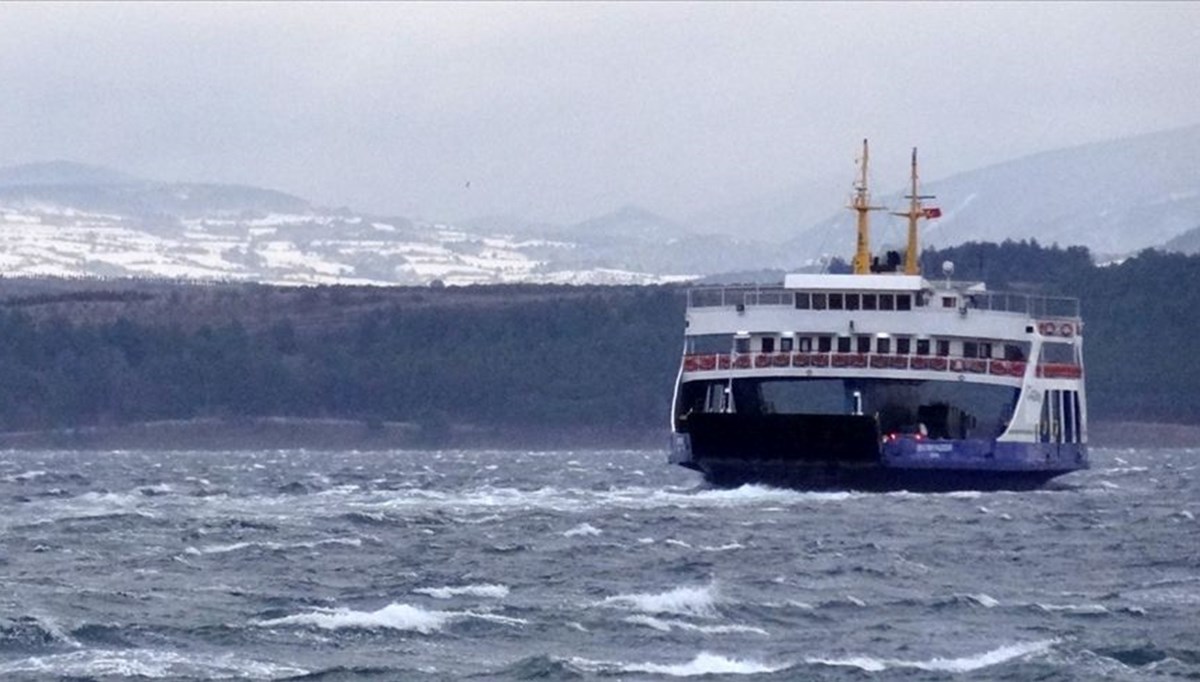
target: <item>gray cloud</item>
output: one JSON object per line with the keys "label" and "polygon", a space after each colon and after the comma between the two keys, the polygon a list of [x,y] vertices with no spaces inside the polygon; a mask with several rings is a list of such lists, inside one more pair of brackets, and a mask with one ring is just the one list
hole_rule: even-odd
{"label": "gray cloud", "polygon": [[871,136],[881,190],[901,183],[909,146],[920,145],[929,179],[1041,150],[1200,122],[1196,83],[1200,83],[1200,3],[525,4],[7,4],[0,7],[1,163],[64,158],[107,164],[154,178],[247,182],[292,191],[326,204],[444,219],[499,212],[553,220],[579,219],[631,202],[677,217],[832,175],[850,177],[858,140]]}

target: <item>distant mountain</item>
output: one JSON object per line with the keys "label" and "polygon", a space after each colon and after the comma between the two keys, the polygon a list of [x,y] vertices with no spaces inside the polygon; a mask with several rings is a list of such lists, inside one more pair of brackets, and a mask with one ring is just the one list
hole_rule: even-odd
{"label": "distant mountain", "polygon": [[655,261],[652,268],[637,269],[628,253],[617,256],[576,243],[415,222],[401,217],[368,216],[345,209],[324,209],[288,193],[248,186],[205,183],[169,183],[140,179],[109,169],[62,161],[0,169],[0,275],[183,278],[302,284],[455,284],[528,282],[625,284],[669,281],[690,271],[676,269],[679,261]]}
{"label": "distant mountain", "polygon": [[32,163],[0,168],[0,187],[61,186],[81,185],[98,186],[143,184],[145,181],[109,168],[60,160],[46,162]]}
{"label": "distant mountain", "polygon": [[1195,254],[1200,254],[1200,225],[1164,243],[1162,250],[1182,253],[1190,255]]}
{"label": "distant mountain", "polygon": [[581,222],[563,229],[560,233],[582,243],[604,243],[613,240],[631,240],[652,244],[669,244],[692,235],[691,230],[676,222],[637,206],[627,205],[607,214]]}
{"label": "distant mountain", "polygon": [[605,267],[619,267],[648,272],[705,274],[736,269],[784,266],[770,243],[715,233],[699,233],[682,224],[635,206],[626,206],[616,211],[567,227],[556,233],[560,240],[577,244],[578,248],[568,256],[575,264]]}
{"label": "distant mountain", "polygon": [[[840,207],[847,192],[842,180],[816,181],[680,220],[631,205],[572,225],[552,225],[510,216],[490,216],[452,225],[320,207],[285,192],[240,185],[162,182],[138,178],[107,168],[59,161],[0,168],[0,274],[149,277],[251,280],[276,283],[457,284],[504,282],[616,283],[661,282],[727,273],[717,280],[775,280],[779,271],[820,270],[832,255],[848,259],[855,243],[853,214]],[[1084,245],[1102,260],[1114,260],[1147,247],[1200,251],[1200,126],[1194,127],[1041,153],[927,183],[922,190],[935,194],[944,216],[922,226],[922,245],[944,248],[972,241],[1037,240],[1040,244]],[[904,245],[905,221],[882,212],[873,216],[872,245],[876,252]],[[901,193],[875,193],[875,203],[901,208]]]}
{"label": "distant mountain", "polygon": [[847,168],[844,173],[800,183],[749,200],[691,215],[684,222],[698,232],[733,235],[769,242],[783,242],[796,237],[817,223],[828,217],[831,208],[843,203],[850,189],[853,169]]}
{"label": "distant mountain", "polygon": [[64,161],[53,161],[0,168],[0,203],[6,206],[31,208],[51,207],[132,217],[152,216],[157,217],[189,218],[215,214],[266,213],[278,212],[301,213],[311,210],[311,206],[303,199],[278,191],[239,185],[199,183],[170,183],[145,180],[108,168]]}
{"label": "distant mountain", "polygon": [[[1122,255],[1163,244],[1200,223],[1200,125],[1175,130],[1045,152],[924,184],[923,191],[937,195],[936,204],[943,209],[943,217],[922,227],[922,244],[943,247],[969,242],[1035,239],[1044,244],[1084,245],[1100,256]],[[810,256],[820,252],[829,234],[851,235],[837,243],[852,243],[854,216],[844,210],[814,226],[787,245],[789,251]],[[873,244],[899,244],[903,242],[904,219],[877,214],[873,220]],[[900,208],[905,201],[897,194],[875,196],[879,204]]]}

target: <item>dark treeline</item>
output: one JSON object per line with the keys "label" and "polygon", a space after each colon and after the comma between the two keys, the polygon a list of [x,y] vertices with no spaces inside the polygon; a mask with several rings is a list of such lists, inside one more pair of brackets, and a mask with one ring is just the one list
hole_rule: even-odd
{"label": "dark treeline", "polygon": [[413,422],[429,430],[465,423],[519,429],[564,428],[643,429],[666,418],[681,343],[683,293],[675,288],[477,287],[463,289],[277,288],[258,286],[183,287],[124,283],[137,291],[19,295],[0,305],[0,429],[20,430],[204,417],[282,416]]}
{"label": "dark treeline", "polygon": [[[455,425],[528,429],[665,430],[683,329],[684,289],[673,287],[567,287],[530,285],[433,289],[348,287],[280,288],[258,285],[186,285],[146,282],[47,282],[7,280],[0,282],[0,430],[13,431],[177,419],[278,416],[417,423],[431,433]],[[992,288],[1078,295],[1083,299],[1090,407],[1093,419],[1200,423],[1194,392],[1200,385],[1200,364],[1192,356],[1200,330],[1200,258],[1147,251],[1120,264],[1094,267],[1085,248],[1061,249],[1013,243],[973,244],[922,254],[926,272],[935,278],[945,260],[955,262],[954,279],[984,279]]]}

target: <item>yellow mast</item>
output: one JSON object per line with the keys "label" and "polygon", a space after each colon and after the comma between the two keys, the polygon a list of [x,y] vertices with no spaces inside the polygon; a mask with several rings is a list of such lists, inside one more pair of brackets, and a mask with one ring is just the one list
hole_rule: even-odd
{"label": "yellow mast", "polygon": [[910,199],[909,211],[901,213],[895,211],[893,215],[908,217],[908,231],[904,270],[905,274],[910,275],[920,274],[918,244],[918,233],[917,222],[919,218],[929,218],[920,200],[934,198],[934,195],[919,195],[918,190],[918,180],[917,147],[912,149],[911,174],[911,193],[905,197]]}
{"label": "yellow mast", "polygon": [[860,169],[860,177],[854,187],[855,191],[850,207],[857,212],[857,240],[856,251],[853,262],[853,274],[868,274],[870,270],[869,225],[868,212],[874,210],[879,210],[884,207],[870,206],[867,176],[868,164],[868,141],[864,138]]}

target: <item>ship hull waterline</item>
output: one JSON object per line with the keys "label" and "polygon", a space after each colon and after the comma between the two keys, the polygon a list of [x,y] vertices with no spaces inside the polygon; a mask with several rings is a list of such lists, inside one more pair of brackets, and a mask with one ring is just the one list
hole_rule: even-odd
{"label": "ship hull waterline", "polygon": [[702,473],[707,483],[719,488],[753,484],[804,490],[833,490],[937,492],[959,491],[1034,490],[1061,475],[1087,468],[1086,446],[1079,443],[1019,443],[982,439],[928,439],[917,436],[881,437],[871,417],[845,415],[758,415],[710,414],[691,420],[688,433],[675,433],[672,443],[671,462]]}

